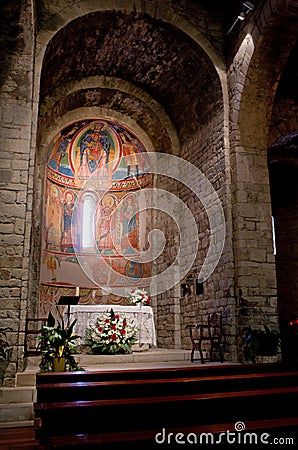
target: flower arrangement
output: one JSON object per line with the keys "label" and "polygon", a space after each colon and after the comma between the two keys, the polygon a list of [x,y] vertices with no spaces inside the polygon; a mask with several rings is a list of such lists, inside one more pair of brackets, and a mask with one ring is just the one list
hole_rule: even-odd
{"label": "flower arrangement", "polygon": [[133,321],[127,320],[125,315],[120,316],[120,315],[114,313],[113,308],[109,311],[106,311],[101,317],[96,320],[95,324],[88,326],[86,334],[86,344],[90,346],[93,352],[99,354],[115,354],[132,353],[131,346],[136,340],[137,332],[137,328]]}
{"label": "flower arrangement", "polygon": [[135,289],[137,290],[133,290],[128,297],[129,302],[132,304],[148,305],[150,304],[150,298],[147,294],[147,292],[143,289]]}

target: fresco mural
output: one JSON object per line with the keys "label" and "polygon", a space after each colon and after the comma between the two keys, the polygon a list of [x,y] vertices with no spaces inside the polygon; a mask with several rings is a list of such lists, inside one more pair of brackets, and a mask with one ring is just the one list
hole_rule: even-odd
{"label": "fresco mural", "polygon": [[[117,284],[117,275],[126,276],[132,284],[147,288],[142,283],[142,278],[150,276],[151,270],[150,263],[143,262],[139,252],[145,249],[151,222],[150,212],[139,214],[142,189],[151,186],[151,179],[149,163],[144,145],[132,132],[120,124],[100,119],[89,119],[71,124],[57,135],[50,146],[46,168],[41,274],[41,304],[47,303],[50,297],[56,299],[78,286],[80,287],[81,302],[90,303],[126,303],[126,299],[113,295],[107,295],[99,288],[103,285]],[[78,259],[80,254],[92,269],[91,277],[82,269]],[[133,256],[133,260],[125,258],[126,254]],[[97,255],[102,255],[99,261]]]}

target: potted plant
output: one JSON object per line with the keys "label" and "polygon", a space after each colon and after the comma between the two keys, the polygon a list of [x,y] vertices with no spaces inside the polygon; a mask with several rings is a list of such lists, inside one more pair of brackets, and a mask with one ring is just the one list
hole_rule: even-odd
{"label": "potted plant", "polygon": [[5,328],[0,328],[0,386],[1,384],[2,386],[5,373],[10,360],[13,348],[13,347],[9,345],[6,334],[7,331],[12,331],[11,328],[7,327]]}
{"label": "potted plant", "polygon": [[280,343],[280,335],[278,331],[274,330],[270,330],[268,326],[264,325],[264,330],[256,329],[251,329],[251,327],[245,327],[243,330],[243,352],[245,360],[255,363],[257,356],[273,356],[278,354]]}
{"label": "potted plant", "polygon": [[96,320],[95,324],[89,326],[86,333],[87,337],[85,343],[90,346],[92,351],[97,354],[117,354],[132,353],[131,346],[136,340],[137,329],[133,321],[127,320],[125,315],[115,314],[112,308],[111,310],[104,313],[101,317]]}
{"label": "potted plant", "polygon": [[80,369],[73,355],[76,351],[76,347],[74,341],[81,336],[73,334],[73,329],[77,319],[76,319],[66,328],[63,321],[56,326],[45,326],[41,328],[39,337],[40,341],[39,346],[41,353],[41,361],[39,365],[41,372],[62,371],[75,371]]}

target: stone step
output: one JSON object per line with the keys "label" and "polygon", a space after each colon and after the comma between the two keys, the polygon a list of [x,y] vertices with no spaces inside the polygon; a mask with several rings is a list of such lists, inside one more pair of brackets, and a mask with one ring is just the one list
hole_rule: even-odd
{"label": "stone step", "polygon": [[[33,427],[34,425],[34,420],[21,420],[23,421],[19,421],[15,422],[16,421],[6,422],[0,423],[0,429],[17,428],[29,427]],[[33,447],[30,447],[30,450],[32,450]],[[2,448],[0,443],[0,447],[2,450]],[[9,447],[9,450],[11,450],[11,447]],[[15,448],[14,446],[13,448]]]}
{"label": "stone step", "polygon": [[[127,364],[134,366],[141,364],[161,364],[174,362],[181,363],[189,362],[190,358],[190,352],[186,350],[166,349],[155,348],[142,352],[133,352],[132,354],[116,355],[105,355],[79,354],[75,355],[75,359],[84,370],[97,370],[101,368],[115,367]],[[17,386],[35,386],[35,375],[39,370],[40,357],[29,357],[27,361],[27,367],[25,371],[17,374],[16,381]]]}
{"label": "stone step", "polygon": [[4,424],[6,427],[8,423],[17,423],[19,424],[25,422],[33,424],[34,416],[34,411],[33,402],[26,403],[17,403],[1,404],[0,413],[0,423],[4,428]]}
{"label": "stone step", "polygon": [[[20,427],[33,426],[34,420],[34,409],[33,404],[36,399],[36,389],[32,382],[31,386],[0,387],[0,428],[13,427]],[[35,372],[31,380],[35,383]]]}
{"label": "stone step", "polygon": [[[0,403],[1,407],[0,416],[0,427],[21,426],[33,426],[34,413],[33,404],[36,397],[36,391],[35,387],[36,379],[36,374],[39,370],[40,357],[29,357],[27,360],[27,366],[24,372],[17,373],[16,378],[16,387],[0,388]],[[80,366],[86,370],[94,370],[128,368],[135,368],[154,367],[190,364],[190,352],[185,350],[165,349],[158,349],[154,348],[147,351],[123,355],[92,355],[82,354],[74,355]]]}
{"label": "stone step", "polygon": [[28,386],[4,387],[0,388],[0,404],[12,404],[27,403],[31,403],[35,401],[36,397],[36,390],[34,385],[30,386],[32,387]]}
{"label": "stone step", "polygon": [[36,380],[35,382],[36,372],[39,370],[37,366],[37,368],[33,368],[27,369],[23,372],[20,372],[16,374],[16,387],[35,387]]}
{"label": "stone step", "polygon": [[189,359],[189,351],[179,350],[157,349],[141,352],[135,352],[131,354],[117,355],[94,355],[80,354],[75,357],[77,361],[81,367],[87,370],[92,370],[92,367],[105,365],[132,364],[146,364],[163,363],[176,361],[183,362]]}

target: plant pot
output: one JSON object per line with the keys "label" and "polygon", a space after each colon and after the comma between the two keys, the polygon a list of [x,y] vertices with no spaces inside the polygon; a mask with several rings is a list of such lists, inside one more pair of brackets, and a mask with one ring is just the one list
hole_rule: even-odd
{"label": "plant pot", "polygon": [[56,372],[64,372],[66,367],[66,358],[62,357],[57,357],[53,359],[53,371]]}
{"label": "plant pot", "polygon": [[278,339],[277,335],[273,334],[264,333],[260,333],[257,338],[256,343],[256,355],[261,356],[275,356],[278,352]]}

